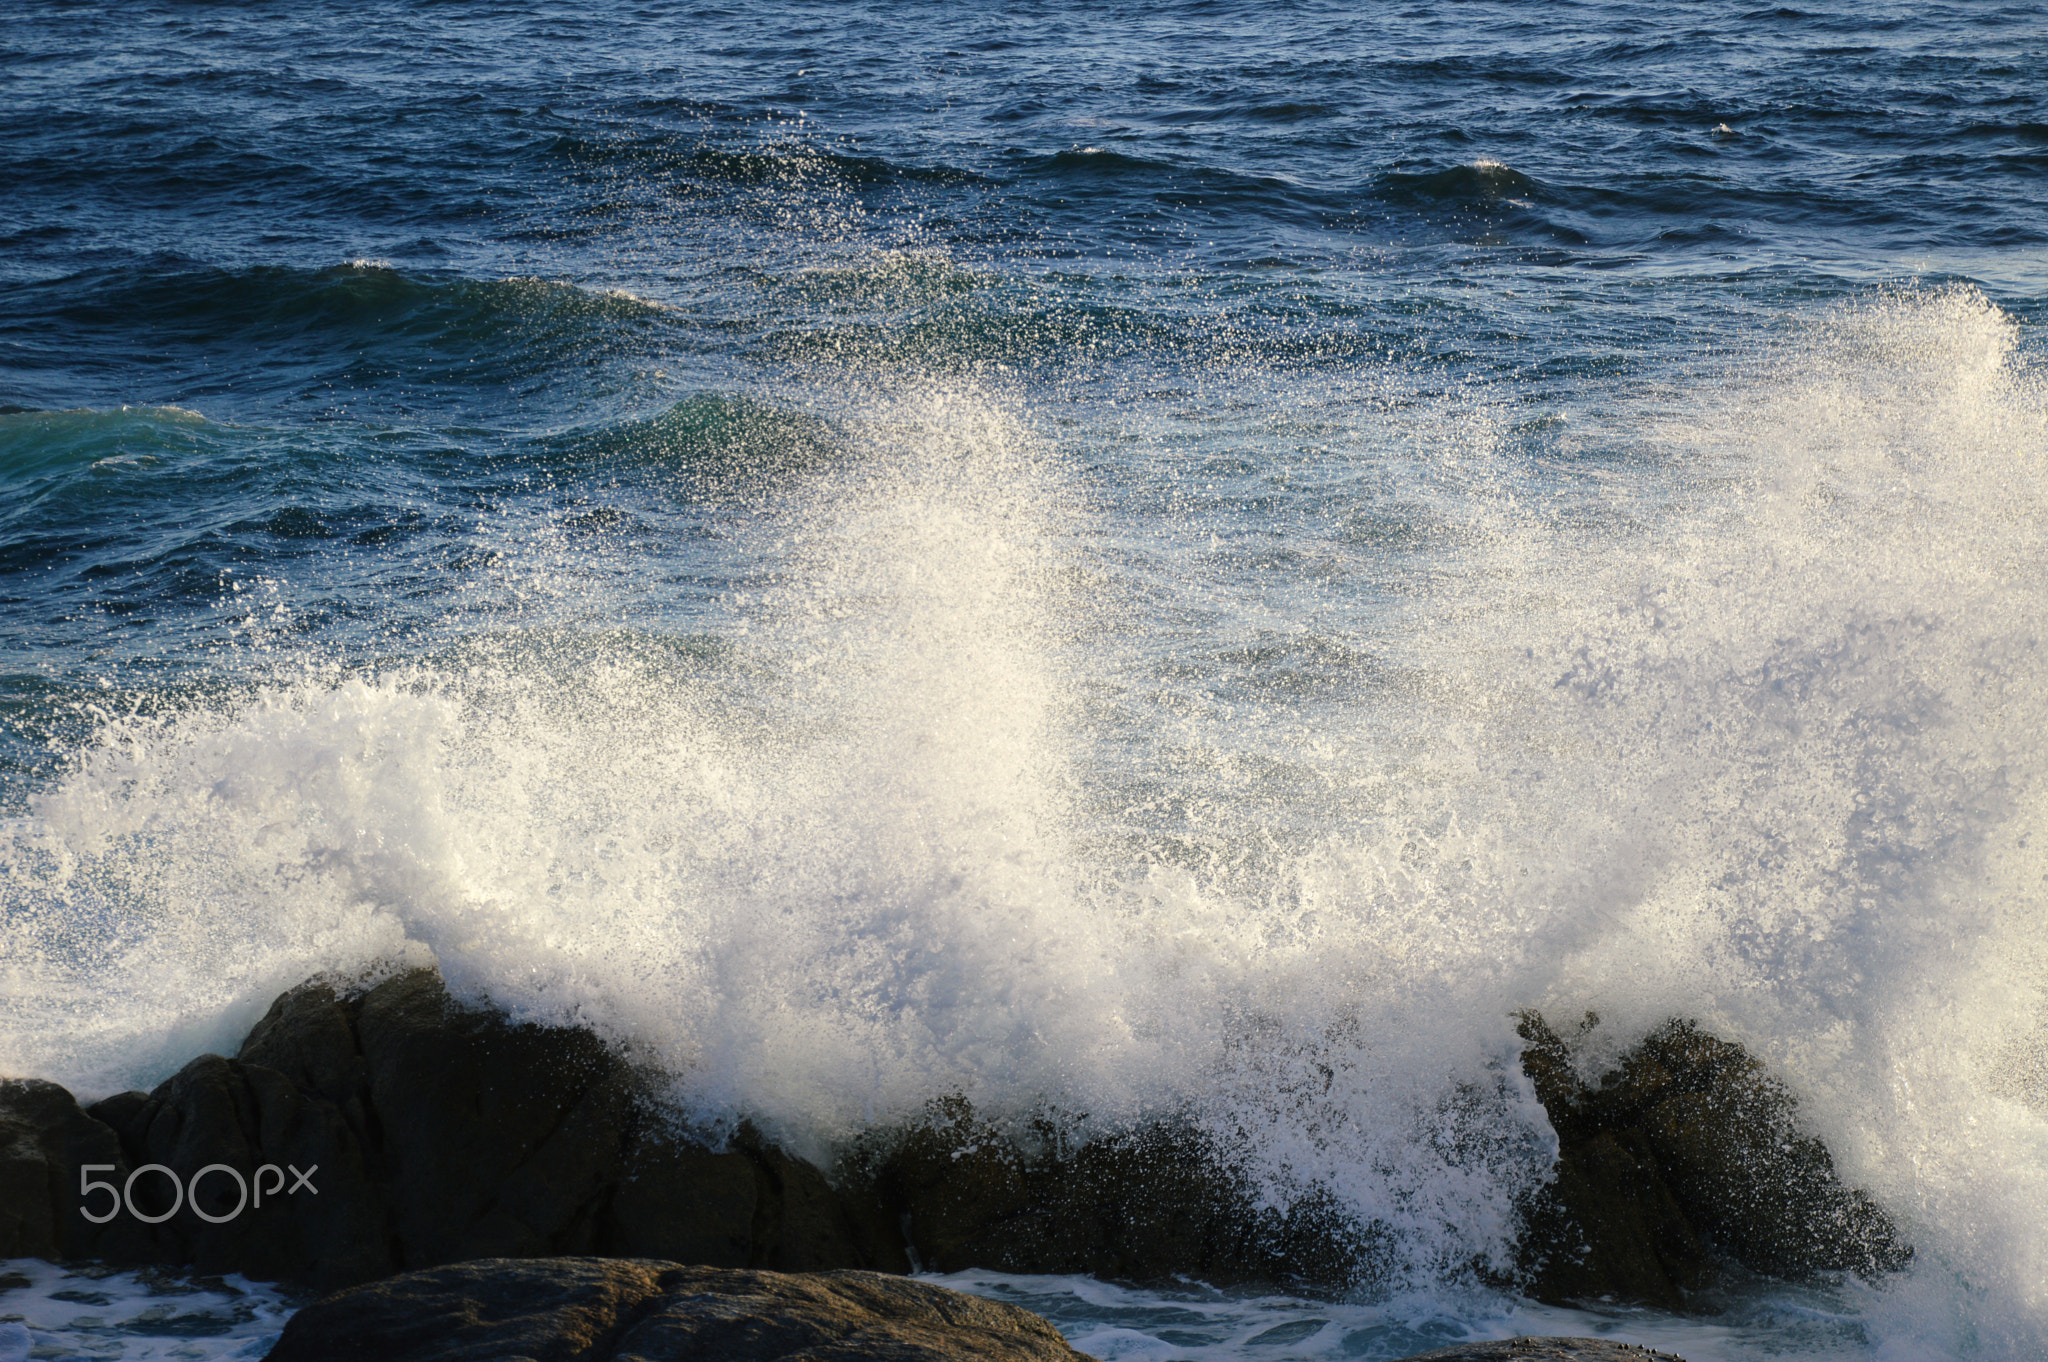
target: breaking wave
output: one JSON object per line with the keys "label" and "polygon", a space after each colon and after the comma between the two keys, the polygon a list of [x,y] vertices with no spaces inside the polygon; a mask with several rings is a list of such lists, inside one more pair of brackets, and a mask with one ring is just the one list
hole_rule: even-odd
{"label": "breaking wave", "polygon": [[[457,649],[370,666],[307,665],[152,706],[109,708],[5,837],[0,1070],[49,1076],[91,1094],[154,1080],[201,1049],[230,1049],[275,993],[318,971],[359,979],[400,961],[435,961],[458,993],[528,1017],[590,1025],[673,1074],[677,1098],[709,1129],[748,1117],[815,1155],[957,1092],[997,1120],[1106,1131],[1169,1113],[1201,1125],[1279,1200],[1322,1195],[1384,1232],[1401,1281],[1420,1286],[1507,1259],[1518,1198],[1546,1176],[1554,1141],[1516,1063],[1515,1008],[1598,1013],[1584,1043],[1589,1071],[1672,1014],[1741,1040],[1783,1072],[1848,1178],[1876,1194],[1922,1250],[1912,1271],[1865,1302],[1871,1330],[1901,1349],[1954,1347],[1953,1319],[1926,1301],[1965,1281],[1976,1347],[2017,1353],[2043,1344],[2048,1101],[2028,1058],[2048,1051],[2044,902],[2043,463],[2048,401],[2007,317],[1970,290],[1897,292],[1756,338],[1681,404],[1640,393],[1608,420],[1634,440],[1635,474],[1528,496],[1499,408],[1475,397],[1442,438],[1418,444],[1404,410],[1360,402],[1345,433],[1358,509],[1454,525],[1429,573],[1389,572],[1387,540],[1330,517],[1304,541],[1369,592],[1365,625],[1272,596],[1267,643],[1218,657],[1200,616],[1258,574],[1206,521],[1137,530],[1096,513],[1103,492],[1017,396],[952,379],[836,403],[829,459],[795,462],[711,616],[663,629],[615,617],[576,537],[508,528],[497,571],[516,586]],[[688,406],[604,438],[658,443],[707,420]],[[1340,681],[1233,689],[1235,676],[1278,661]]]}

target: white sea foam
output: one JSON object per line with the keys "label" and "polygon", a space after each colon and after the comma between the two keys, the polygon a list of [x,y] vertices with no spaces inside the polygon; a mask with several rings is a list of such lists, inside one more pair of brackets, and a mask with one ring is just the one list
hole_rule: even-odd
{"label": "white sea foam", "polygon": [[1780,1289],[1707,1321],[1640,1309],[1572,1310],[1470,1292],[1420,1292],[1385,1301],[1333,1300],[1207,1288],[1192,1281],[1165,1288],[1135,1289],[1082,1277],[1016,1276],[985,1272],[965,1272],[932,1278],[952,1288],[1019,1305],[1053,1320],[1077,1350],[1106,1362],[1235,1362],[1248,1358],[1300,1362],[1331,1358],[1384,1362],[1459,1343],[1533,1336],[1590,1337],[1647,1347],[1694,1362],[1735,1362],[1790,1354],[1815,1362],[1867,1358],[1872,1354],[1851,1291],[1846,1298],[1812,1290]]}
{"label": "white sea foam", "polygon": [[[429,664],[270,683],[165,709],[101,715],[97,739],[8,835],[0,1067],[99,1091],[156,1078],[200,1048],[229,1048],[274,993],[312,972],[433,958],[458,990],[530,1016],[591,1024],[663,1061],[707,1127],[749,1115],[811,1152],[958,1090],[1000,1119],[1049,1114],[1099,1129],[1171,1109],[1209,1126],[1279,1198],[1318,1187],[1385,1232],[1396,1299],[1505,1258],[1516,1198],[1546,1171],[1550,1132],[1516,1067],[1512,1009],[1597,1010],[1587,1066],[1680,1013],[1754,1047],[1788,1077],[1844,1170],[1896,1213],[1921,1251],[1910,1274],[1849,1304],[1874,1356],[2022,1357],[2048,1349],[2048,1116],[2020,1061],[2048,1045],[2043,979],[2042,479],[2048,405],[2006,318],[1971,292],[1904,293],[1809,320],[1710,370],[1712,386],[1615,398],[1638,456],[1615,474],[1532,495],[1496,402],[1421,408],[1322,392],[1329,475],[1388,485],[1430,537],[1427,559],[1305,521],[1285,547],[1343,586],[1260,588],[1263,540],[1204,521],[1105,529],[1084,481],[1014,400],[958,387],[847,404],[849,453],[754,526],[771,586],[733,599],[716,662],[631,630],[569,544],[508,532],[494,632]],[[1317,645],[1334,690],[1235,691],[1230,652]]]}
{"label": "white sea foam", "polygon": [[34,1259],[0,1260],[0,1362],[25,1362],[29,1359],[86,1357],[142,1362],[210,1362],[214,1359],[262,1358],[273,1347],[294,1304],[271,1289],[238,1278],[192,1279],[169,1273],[66,1269]]}

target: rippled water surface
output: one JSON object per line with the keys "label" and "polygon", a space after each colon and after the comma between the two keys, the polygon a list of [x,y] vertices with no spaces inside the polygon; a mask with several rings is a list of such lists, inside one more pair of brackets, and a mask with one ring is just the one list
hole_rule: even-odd
{"label": "rippled water surface", "polygon": [[[2048,458],[2048,9],[1987,4],[840,5],[25,5],[0,45],[0,1067],[102,1096],[234,1044],[280,989],[431,959],[466,997],[595,1028],[661,1063],[707,1132],[750,1118],[816,1158],[958,1092],[999,1122],[1111,1131],[1170,1113],[1207,1131],[1274,1202],[1328,1198],[1379,1246],[1373,1282],[1326,1302],[976,1275],[966,1284],[1041,1307],[1101,1357],[1387,1357],[1462,1336],[1597,1331],[1703,1357],[2026,1358],[2048,1353],[2048,791],[2043,458]],[[1735,1293],[1690,1319],[1536,1306],[1505,1289],[1520,1204],[1548,1176],[1554,1136],[1517,1067],[1516,1009],[1601,1017],[1584,1042],[1588,1072],[1674,1014],[1744,1042],[1787,1078],[1842,1171],[1888,1209],[1918,1250],[1903,1274]]]}

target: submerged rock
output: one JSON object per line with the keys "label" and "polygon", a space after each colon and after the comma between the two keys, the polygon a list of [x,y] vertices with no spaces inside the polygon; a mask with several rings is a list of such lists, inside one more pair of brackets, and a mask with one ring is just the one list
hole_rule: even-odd
{"label": "submerged rock", "polygon": [[483,1260],[408,1274],[332,1295],[291,1317],[268,1362],[455,1362],[459,1359],[547,1359],[551,1362],[606,1362],[650,1358],[728,1362],[881,1358],[904,1362],[988,1359],[992,1362],[1077,1362],[1081,1358],[1043,1318],[1014,1306],[977,1298],[924,1282],[857,1270],[802,1275],[686,1266],[650,1260],[555,1258]]}
{"label": "submerged rock", "polygon": [[1685,1362],[1678,1355],[1651,1349],[1645,1346],[1581,1337],[1542,1337],[1526,1336],[1507,1340],[1462,1344],[1411,1356],[1399,1362]]}
{"label": "submerged rock", "polygon": [[1840,1182],[1825,1144],[1798,1129],[1794,1096],[1744,1049],[1679,1020],[1668,1023],[1636,1046],[1594,1086],[1580,1080],[1566,1044],[1534,1013],[1522,1020],[1523,1065],[1560,1138],[1557,1178],[1528,1210],[1521,1251],[1531,1295],[1554,1303],[1613,1297],[1682,1310],[1688,1296],[1725,1278],[1730,1261],[1750,1273],[1797,1280],[1833,1270],[1871,1275],[1904,1267],[1913,1253],[1889,1218],[1865,1193]]}

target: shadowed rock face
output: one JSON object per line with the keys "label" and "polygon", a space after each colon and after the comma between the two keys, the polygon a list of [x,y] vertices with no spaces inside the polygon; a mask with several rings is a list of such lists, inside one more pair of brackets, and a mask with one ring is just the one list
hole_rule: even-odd
{"label": "shadowed rock face", "polygon": [[1682,1022],[1669,1023],[1629,1051],[1616,1069],[1591,1086],[1579,1080],[1565,1043],[1532,1013],[1522,1021],[1523,1063],[1560,1139],[1557,1178],[1527,1213],[1522,1252],[1532,1296],[1557,1302],[1613,1297],[1684,1309],[1686,1295],[1721,1279],[1730,1260],[1750,1272],[1794,1280],[1836,1270],[1871,1275],[1903,1267],[1913,1254],[1887,1216],[1867,1195],[1840,1182],[1825,1145],[1796,1128],[1794,1097],[1742,1048]]}
{"label": "shadowed rock face", "polygon": [[[819,1171],[743,1133],[731,1152],[716,1153],[669,1132],[630,1067],[596,1037],[581,1030],[510,1024],[498,1014],[454,1006],[435,973],[414,970],[346,1000],[324,985],[306,985],[279,998],[233,1059],[202,1055],[151,1093],[122,1093],[81,1112],[61,1087],[16,1083],[0,1094],[0,1137],[18,1129],[19,1158],[0,1151],[0,1207],[21,1224],[0,1252],[184,1265],[327,1290],[455,1260],[575,1253],[678,1258],[730,1267],[909,1269],[897,1222],[870,1198],[835,1192]],[[264,1164],[279,1169],[277,1189],[232,1215],[241,1189],[231,1176],[215,1172],[165,1221],[146,1225],[125,1210],[102,1227],[81,1215],[79,1165],[114,1165],[93,1177],[124,1186],[132,1170],[160,1163],[182,1180],[215,1163],[252,1178]],[[134,1182],[135,1209],[152,1218],[174,1207],[170,1178],[151,1171]],[[310,1170],[305,1186],[282,1170]],[[89,1209],[104,1211],[107,1193],[97,1193]]]}
{"label": "shadowed rock face", "polygon": [[[415,1269],[480,1258],[591,1254],[794,1271],[858,1268],[907,1273],[912,1246],[926,1265],[1148,1279],[1193,1272],[1214,1281],[1293,1280],[1341,1286],[1355,1277],[1360,1255],[1340,1218],[1317,1206],[1286,1213],[1257,1209],[1247,1187],[1192,1133],[1166,1126],[1087,1145],[1069,1157],[1029,1160],[958,1101],[937,1103],[925,1123],[853,1156],[836,1181],[743,1127],[725,1151],[706,1148],[672,1130],[630,1066],[590,1032],[525,1025],[452,1003],[436,974],[414,970],[352,998],[315,983],[280,996],[232,1060],[202,1055],[151,1093],[123,1093],[82,1110],[55,1084],[18,1084],[16,1158],[0,1152],[0,1192],[20,1223],[7,1241],[14,1253],[185,1265],[328,1290]],[[317,1170],[233,1214],[240,1189],[229,1175],[209,1174],[196,1198],[156,1225],[123,1213],[103,1227],[81,1218],[77,1168],[82,1162],[114,1166],[96,1177],[124,1186],[132,1170],[162,1164],[186,1182],[202,1168]],[[132,1201],[145,1217],[173,1211],[171,1179],[151,1171],[137,1178]]]}
{"label": "shadowed rock face", "polygon": [[119,1165],[122,1151],[113,1132],[81,1110],[68,1091],[53,1083],[33,1079],[0,1081],[0,1257],[76,1258],[93,1255],[102,1239],[115,1239],[138,1252],[147,1247],[143,1226],[133,1226],[125,1235],[104,1231],[75,1212],[79,1168],[88,1165]]}
{"label": "shadowed rock face", "polygon": [[926,1283],[869,1272],[841,1271],[795,1276],[771,1272],[692,1267],[647,1260],[561,1258],[481,1261],[413,1273],[332,1295],[292,1317],[268,1362],[561,1362],[607,1362],[656,1357],[681,1362],[767,1362],[786,1358],[817,1362],[864,1359],[916,1362],[985,1359],[995,1362],[1077,1362],[1081,1358],[1049,1323],[1029,1312]]}
{"label": "shadowed rock face", "polygon": [[[1325,1202],[1261,1208],[1245,1178],[1196,1131],[1170,1122],[1033,1156],[958,1099],[936,1102],[913,1129],[879,1133],[828,1177],[743,1127],[725,1150],[708,1149],[674,1130],[631,1065],[589,1032],[510,1023],[498,1013],[455,1006],[432,971],[411,971],[349,998],[317,982],[282,995],[232,1059],[202,1055],[151,1093],[123,1093],[82,1110],[61,1087],[29,1080],[0,1083],[0,1254],[179,1265],[326,1290],[468,1259],[598,1255],[793,1272],[853,1268],[905,1273],[913,1264],[1154,1280],[1187,1273],[1217,1284],[1272,1281],[1339,1289],[1368,1279],[1378,1263],[1370,1233]],[[1792,1097],[1740,1048],[1675,1022],[1644,1041],[1596,1086],[1578,1080],[1566,1045],[1531,1014],[1523,1063],[1560,1136],[1557,1180],[1526,1211],[1522,1287],[1544,1301],[1615,1298],[1684,1309],[1689,1296],[1737,1269],[1785,1277],[1895,1269],[1911,1256],[1880,1209],[1836,1179],[1826,1148],[1794,1127]],[[85,1217],[115,1204],[105,1188],[80,1197],[81,1169],[129,1192],[129,1207],[102,1225]],[[226,1166],[207,1174],[183,1205],[155,1163],[187,1185],[208,1165]]]}
{"label": "shadowed rock face", "polygon": [[1215,1284],[1267,1281],[1343,1287],[1367,1270],[1368,1244],[1345,1219],[1319,1203],[1300,1204],[1286,1212],[1258,1207],[1251,1188],[1196,1131],[1168,1124],[1092,1141],[1063,1156],[1026,1157],[1013,1140],[978,1118],[963,1100],[933,1103],[925,1121],[863,1169],[886,1205],[900,1209],[922,1265],[945,1273],[978,1266],[1023,1273],[1078,1273],[1143,1282],[1188,1273]]}

